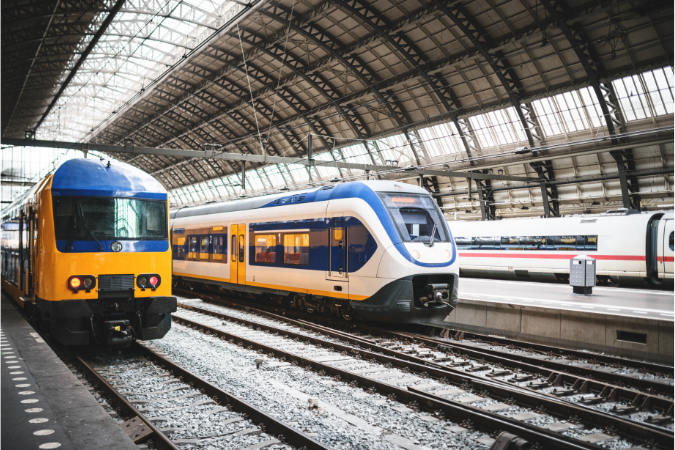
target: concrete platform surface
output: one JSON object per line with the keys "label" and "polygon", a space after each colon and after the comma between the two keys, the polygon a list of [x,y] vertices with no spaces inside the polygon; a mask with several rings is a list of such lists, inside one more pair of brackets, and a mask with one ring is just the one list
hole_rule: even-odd
{"label": "concrete platform surface", "polygon": [[2,356],[0,366],[2,398],[1,411],[2,422],[1,445],[2,449],[86,449],[135,450],[139,449],[111,417],[21,315],[12,301],[3,295],[1,302],[1,327],[0,336]]}
{"label": "concrete platform surface", "polygon": [[593,287],[593,295],[588,296],[573,294],[570,286],[562,284],[471,278],[464,277],[460,279],[459,292],[460,299],[493,303],[504,303],[521,306],[542,307],[570,311],[629,317],[634,317],[673,321],[675,308],[673,291],[666,291],[613,287]]}

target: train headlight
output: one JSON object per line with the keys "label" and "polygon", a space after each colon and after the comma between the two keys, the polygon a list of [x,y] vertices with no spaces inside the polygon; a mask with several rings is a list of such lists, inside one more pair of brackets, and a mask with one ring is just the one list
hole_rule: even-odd
{"label": "train headlight", "polygon": [[142,274],[137,277],[136,282],[137,286],[143,291],[147,288],[154,290],[161,284],[161,277],[157,274]]}
{"label": "train headlight", "polygon": [[85,290],[87,293],[96,286],[96,277],[89,275],[82,276],[80,275],[69,277],[67,284],[68,288],[75,293],[81,290]]}
{"label": "train headlight", "polygon": [[413,258],[417,260],[419,260],[420,257],[420,253],[416,250],[411,250],[410,253]]}
{"label": "train headlight", "polygon": [[118,241],[116,241],[111,244],[111,250],[114,252],[118,252],[122,250],[122,244]]}
{"label": "train headlight", "polygon": [[444,252],[444,254],[445,258],[449,260],[452,259],[452,253],[451,251],[446,249]]}
{"label": "train headlight", "polygon": [[82,283],[81,279],[77,277],[71,277],[69,283],[71,289],[75,289],[75,290],[79,289]]}

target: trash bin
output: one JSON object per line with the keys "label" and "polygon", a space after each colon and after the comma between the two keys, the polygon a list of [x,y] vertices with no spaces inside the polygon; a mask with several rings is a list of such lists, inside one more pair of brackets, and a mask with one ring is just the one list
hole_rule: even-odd
{"label": "trash bin", "polygon": [[592,257],[586,256],[577,256],[570,260],[570,275],[569,280],[570,284],[573,288],[573,293],[577,294],[590,295],[592,294],[592,289],[596,284],[596,262]]}

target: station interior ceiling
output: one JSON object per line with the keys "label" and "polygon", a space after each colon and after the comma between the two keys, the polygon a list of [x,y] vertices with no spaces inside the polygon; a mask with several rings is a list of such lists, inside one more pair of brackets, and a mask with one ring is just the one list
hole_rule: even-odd
{"label": "station interior ceiling", "polygon": [[[173,207],[188,206],[352,180],[392,179],[424,186],[436,199],[448,219],[471,220],[521,216],[554,216],[628,208],[651,210],[673,208],[674,9],[672,1],[574,0],[230,0],[225,2],[206,0],[7,0],[2,6],[2,137],[82,143],[289,157],[288,163],[247,163],[219,158],[176,156],[165,152],[96,154],[129,163],[155,176],[168,190]],[[3,146],[3,207],[52,169],[65,152],[51,152],[52,158],[41,157],[41,170],[28,167],[33,147]],[[410,169],[483,174],[482,178],[413,173]],[[326,165],[338,161],[378,166],[370,171]],[[307,159],[311,148],[314,164],[296,163]],[[529,177],[531,181],[512,181],[504,177]]]}

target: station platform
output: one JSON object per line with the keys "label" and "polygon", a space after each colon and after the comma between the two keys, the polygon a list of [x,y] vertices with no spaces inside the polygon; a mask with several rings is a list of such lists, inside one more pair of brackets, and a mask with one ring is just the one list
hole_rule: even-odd
{"label": "station platform", "polygon": [[139,450],[136,446],[113,419],[35,331],[19,312],[16,305],[3,294],[1,302],[1,325],[0,336],[2,360],[0,368],[1,372],[2,416],[1,447],[8,449],[82,449]]}
{"label": "station platform", "polygon": [[599,352],[669,364],[673,364],[674,293],[667,291],[611,287],[595,287],[591,296],[573,294],[570,285],[471,278],[463,277],[460,281],[458,306],[445,320],[444,327],[484,334],[495,334],[545,344]]}

